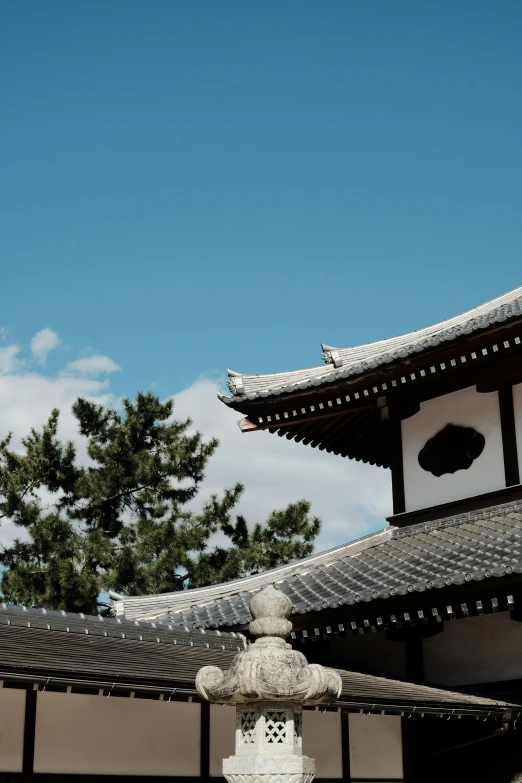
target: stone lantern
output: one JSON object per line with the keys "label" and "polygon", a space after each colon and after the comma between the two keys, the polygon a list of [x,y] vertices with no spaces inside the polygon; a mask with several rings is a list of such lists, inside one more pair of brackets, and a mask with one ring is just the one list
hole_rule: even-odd
{"label": "stone lantern", "polygon": [[267,586],[251,600],[250,608],[253,619],[249,626],[251,634],[256,640],[248,649],[237,654],[230,668],[225,672],[214,666],[202,667],[196,678],[196,686],[199,696],[211,702],[236,706],[236,736],[235,755],[223,760],[223,773],[229,783],[311,783],[315,774],[315,760],[302,755],[302,705],[325,704],[336,700],[341,692],[341,679],[338,673],[317,664],[308,664],[304,654],[294,650],[285,641],[293,628],[289,619],[293,605],[286,596],[272,586]]}

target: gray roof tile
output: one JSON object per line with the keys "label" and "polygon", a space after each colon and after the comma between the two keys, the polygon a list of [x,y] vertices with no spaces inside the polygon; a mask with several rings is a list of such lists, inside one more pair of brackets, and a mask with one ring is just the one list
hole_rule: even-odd
{"label": "gray roof tile", "polygon": [[270,571],[225,584],[157,596],[127,597],[123,602],[127,618],[167,617],[171,624],[197,628],[232,626],[250,622],[248,603],[252,595],[267,584],[275,584],[291,599],[296,614],[399,595],[501,576],[512,572],[522,573],[521,537],[522,533],[522,502],[515,502],[422,524],[399,528],[391,527],[334,549]]}
{"label": "gray roof tile", "polygon": [[[104,689],[112,694],[118,691],[143,691],[147,694],[162,692],[170,697],[177,690],[186,697],[195,694],[195,677],[201,666],[211,664],[228,669],[236,653],[232,650],[185,645],[162,644],[114,636],[106,637],[83,633],[71,633],[25,624],[8,624],[4,621],[0,626],[0,676],[6,684],[9,680],[44,683],[46,688],[68,685]],[[356,709],[429,712],[478,715],[497,719],[512,708],[515,715],[521,710],[520,705],[467,693],[360,673],[338,670],[342,678],[342,692],[336,706]],[[89,623],[97,618],[83,618]]]}
{"label": "gray roof tile", "polygon": [[228,384],[233,397],[219,396],[225,403],[231,404],[284,394],[289,394],[302,390],[363,374],[384,364],[389,364],[415,354],[419,354],[434,347],[480,330],[485,330],[508,320],[522,317],[522,285],[477,307],[431,326],[402,335],[353,347],[333,348],[323,345],[323,358],[327,364],[291,371],[267,374],[247,375],[230,371]]}
{"label": "gray roof tile", "polygon": [[437,710],[443,705],[448,708],[464,711],[467,707],[472,710],[480,709],[495,712],[513,706],[497,700],[428,685],[402,681],[366,674],[337,669],[343,682],[342,689],[341,701],[363,704],[373,703],[377,705],[401,705],[414,704],[417,711],[422,712],[423,708],[433,708]]}
{"label": "gray roof tile", "polygon": [[2,603],[0,607],[0,629],[4,626],[47,630],[98,637],[104,637],[196,647],[226,649],[236,652],[245,646],[245,640],[243,636],[234,632],[189,628],[180,623],[172,624],[167,620],[158,619],[154,621],[125,619],[85,615],[81,613],[74,613],[10,605]]}

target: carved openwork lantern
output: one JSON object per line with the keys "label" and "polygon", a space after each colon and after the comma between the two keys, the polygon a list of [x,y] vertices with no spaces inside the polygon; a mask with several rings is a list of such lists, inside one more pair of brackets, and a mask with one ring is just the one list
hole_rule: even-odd
{"label": "carved openwork lantern", "polygon": [[203,667],[198,673],[196,680],[197,691],[201,697],[211,702],[236,706],[236,754],[223,761],[223,773],[229,783],[311,783],[315,774],[315,760],[302,755],[302,705],[326,704],[337,699],[341,690],[341,679],[338,673],[316,664],[308,664],[304,654],[294,650],[285,641],[293,628],[289,619],[292,607],[290,599],[270,585],[254,597],[249,605],[253,619],[249,629],[256,641],[236,656],[229,670],[225,672],[214,666]]}

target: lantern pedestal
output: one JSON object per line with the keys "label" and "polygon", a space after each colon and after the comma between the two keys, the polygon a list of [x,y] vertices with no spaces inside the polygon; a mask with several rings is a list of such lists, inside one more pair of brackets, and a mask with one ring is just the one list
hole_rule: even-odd
{"label": "lantern pedestal", "polygon": [[284,640],[291,633],[292,625],[289,619],[292,607],[290,599],[270,585],[253,598],[250,604],[253,620],[250,624],[250,631],[257,641],[235,657],[229,670],[223,671],[217,667],[203,667],[195,678],[199,696],[212,702],[236,706],[236,754],[223,761],[223,773],[229,783],[311,783],[315,774],[315,760],[302,755],[302,704],[324,704],[334,701],[341,692],[341,679],[338,673],[316,664],[309,664],[303,654],[294,650]]}

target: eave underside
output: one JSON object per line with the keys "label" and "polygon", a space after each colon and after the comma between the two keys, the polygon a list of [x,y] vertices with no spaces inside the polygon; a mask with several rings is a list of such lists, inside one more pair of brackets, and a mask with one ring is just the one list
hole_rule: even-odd
{"label": "eave underside", "polygon": [[342,456],[383,467],[390,467],[396,430],[391,422],[406,418],[415,413],[424,400],[476,385],[482,391],[490,391],[504,384],[509,385],[522,382],[522,324],[517,322],[493,331],[479,334],[416,359],[403,362],[383,372],[370,374],[352,381],[341,381],[328,387],[314,386],[293,395],[276,396],[250,402],[236,398],[232,407],[247,416],[239,424],[243,432],[248,433],[265,429],[282,437]]}

